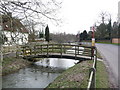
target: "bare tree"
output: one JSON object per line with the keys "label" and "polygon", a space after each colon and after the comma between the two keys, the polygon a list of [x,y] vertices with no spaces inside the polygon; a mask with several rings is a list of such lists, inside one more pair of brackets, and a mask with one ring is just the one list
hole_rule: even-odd
{"label": "bare tree", "polygon": [[1,1],[0,4],[0,12],[4,14],[9,14],[7,13],[12,12],[13,16],[14,14],[16,18],[17,16],[18,18],[23,20],[27,18],[30,19],[35,20],[33,21],[40,20],[40,21],[48,19],[56,21],[60,20],[56,17],[56,14],[61,7],[60,8],[61,2],[58,2],[58,0],[33,0],[35,1],[31,0],[12,0],[10,1]]}
{"label": "bare tree", "polygon": [[[33,24],[34,22],[34,24],[39,25],[37,24],[41,25],[39,24],[45,25],[48,20],[56,22],[56,24],[58,24],[60,20],[57,16],[57,13],[61,7],[61,1],[55,0],[14,0],[6,1],[8,0],[4,1],[3,0],[1,1],[0,2],[0,13],[3,15],[7,15],[9,17],[11,25],[11,31],[12,29],[12,32],[14,27],[13,22],[15,22],[13,18],[14,16],[15,17],[21,21],[22,22],[26,21],[27,25],[29,25],[29,29],[31,29],[30,32],[33,32],[31,31],[32,29],[34,33],[35,30]],[[19,33],[13,33],[15,34],[13,38],[13,36],[11,32],[11,36],[13,39],[19,35]],[[13,17],[11,17],[10,13],[12,13],[12,15]],[[32,21],[33,23],[29,23]]]}
{"label": "bare tree", "polygon": [[101,23],[105,24],[109,22],[110,19],[111,21],[111,14],[108,12],[104,12],[102,11],[99,15],[100,20],[97,21],[98,24],[102,24]]}

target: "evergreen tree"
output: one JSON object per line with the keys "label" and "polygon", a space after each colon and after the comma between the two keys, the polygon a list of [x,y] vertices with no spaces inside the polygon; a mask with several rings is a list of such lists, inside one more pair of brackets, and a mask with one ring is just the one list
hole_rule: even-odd
{"label": "evergreen tree", "polygon": [[101,23],[97,28],[96,32],[98,40],[99,39],[105,39],[107,34],[107,26],[103,23]]}
{"label": "evergreen tree", "polygon": [[111,41],[111,36],[112,28],[111,23],[111,19],[110,19],[108,24],[107,27],[109,38]]}
{"label": "evergreen tree", "polygon": [[46,41],[50,42],[49,41],[49,28],[47,24],[47,27],[45,29],[45,37]]}
{"label": "evergreen tree", "polygon": [[83,40],[87,40],[88,36],[87,31],[85,29],[83,32]]}

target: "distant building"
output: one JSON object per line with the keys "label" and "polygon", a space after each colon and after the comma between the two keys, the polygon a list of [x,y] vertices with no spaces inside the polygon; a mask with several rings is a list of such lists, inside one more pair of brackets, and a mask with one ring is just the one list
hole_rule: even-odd
{"label": "distant building", "polygon": [[1,15],[2,18],[0,18],[1,19],[3,20],[0,20],[1,21],[2,21],[0,25],[2,27],[2,31],[5,36],[7,38],[7,42],[6,40],[5,45],[10,45],[17,44],[21,45],[27,43],[28,41],[28,31],[20,21],[19,19],[11,17],[13,16],[11,15]]}

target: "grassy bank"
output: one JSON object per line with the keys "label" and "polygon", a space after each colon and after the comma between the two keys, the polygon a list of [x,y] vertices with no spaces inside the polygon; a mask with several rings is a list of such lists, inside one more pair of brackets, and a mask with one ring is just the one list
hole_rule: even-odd
{"label": "grassy bank", "polygon": [[96,88],[110,88],[110,85],[107,71],[106,70],[105,64],[103,62],[99,61],[98,60],[97,65],[96,78]]}
{"label": "grassy bank", "polygon": [[21,58],[11,57],[7,57],[3,59],[2,66],[2,75],[6,75],[14,72],[17,71],[22,68],[32,63],[28,61]]}
{"label": "grassy bank", "polygon": [[64,72],[58,77],[56,78],[58,79],[54,79],[56,80],[47,87],[48,88],[80,88],[81,87],[86,88],[88,79],[90,78],[88,78],[89,76],[89,68],[92,67],[92,61],[86,61],[82,62],[78,64],[77,64],[73,67],[70,68]]}
{"label": "grassy bank", "polygon": [[[50,84],[49,85],[47,88],[87,88],[89,77],[89,68],[93,67],[92,66],[93,61],[84,61],[78,64],[73,67],[70,68],[64,72],[58,77]],[[98,61],[97,66],[96,82],[96,88],[108,88],[109,86],[108,77],[105,67],[106,66],[102,63],[104,62]]]}

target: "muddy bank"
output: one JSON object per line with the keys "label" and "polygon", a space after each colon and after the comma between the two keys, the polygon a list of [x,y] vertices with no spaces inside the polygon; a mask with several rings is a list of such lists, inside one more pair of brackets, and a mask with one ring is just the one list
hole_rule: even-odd
{"label": "muddy bank", "polygon": [[6,57],[3,59],[2,66],[2,76],[15,72],[22,68],[23,68],[31,64],[32,63],[28,61],[21,58],[11,57]]}

